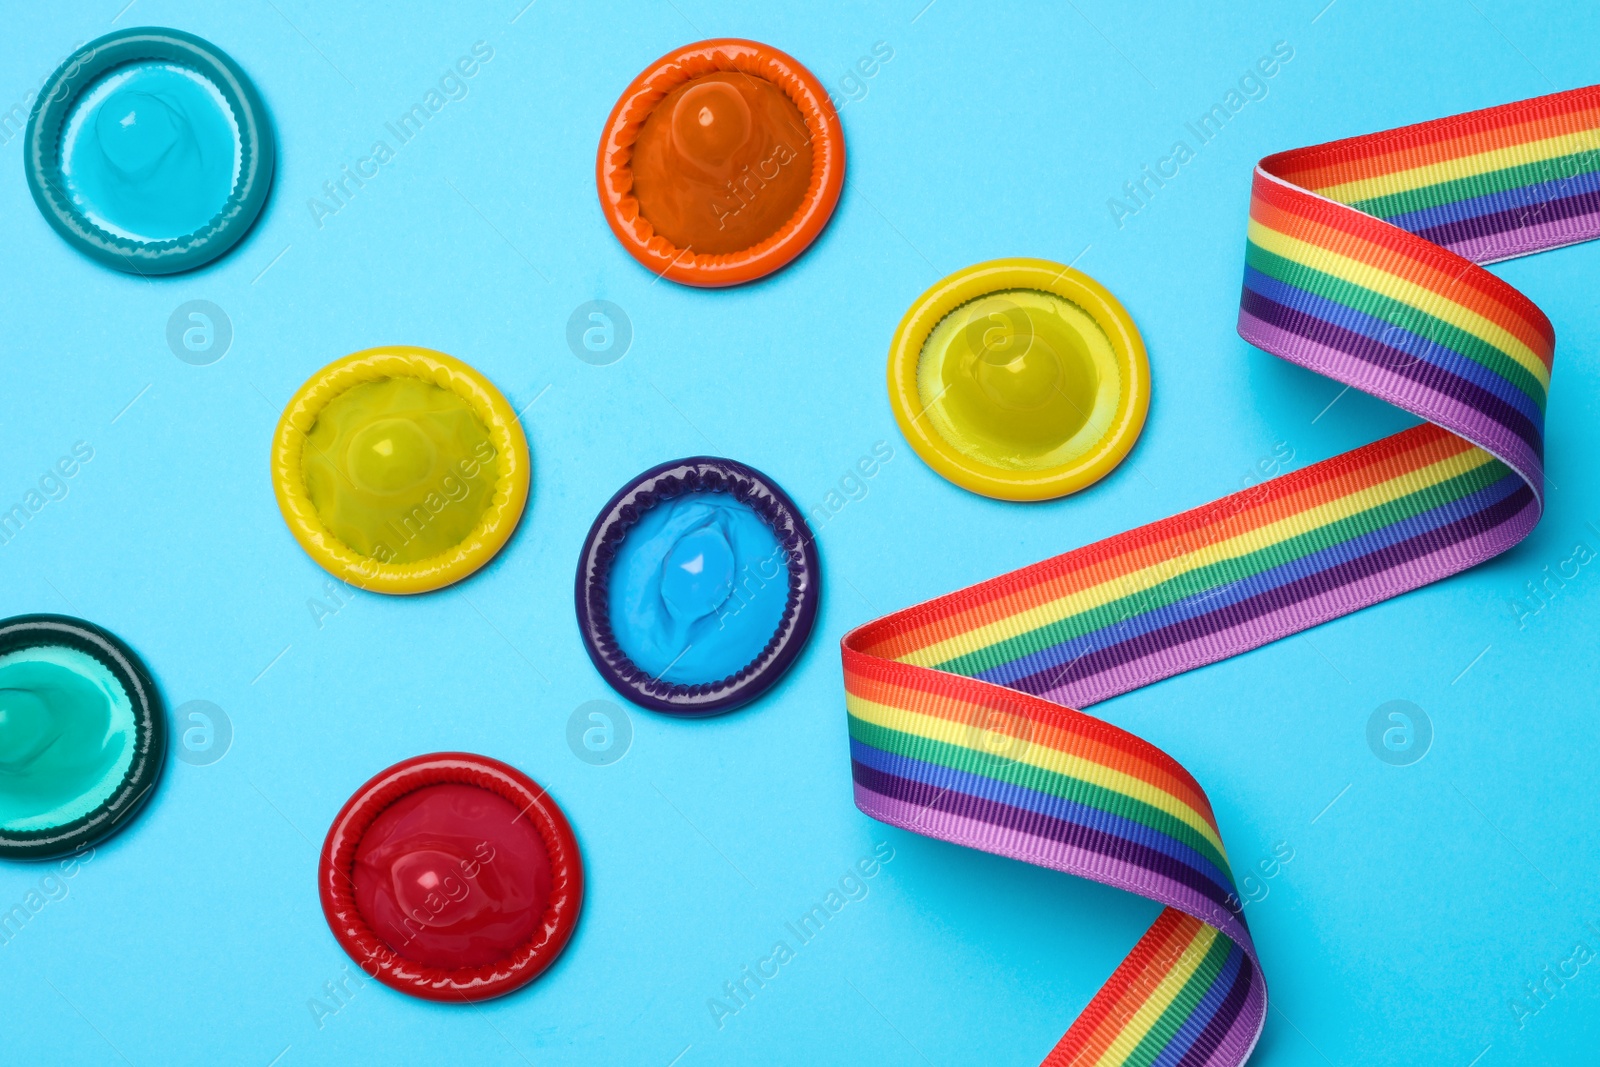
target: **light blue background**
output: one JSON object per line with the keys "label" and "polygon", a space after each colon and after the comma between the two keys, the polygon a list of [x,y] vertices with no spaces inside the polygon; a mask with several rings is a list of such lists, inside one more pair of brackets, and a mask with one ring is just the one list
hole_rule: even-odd
{"label": "light blue background", "polygon": [[[79,439],[95,457],[0,555],[0,615],[59,610],[106,624],[145,656],[170,704],[211,699],[233,717],[233,750],[207,768],[172,761],[150,808],[0,950],[6,1062],[642,1064],[1036,1064],[1156,915],[1153,904],[1115,890],[883,828],[853,809],[836,642],[851,625],[1236,490],[1281,441],[1302,467],[1405,426],[1404,415],[1340,387],[1253,350],[1234,334],[1251,165],[1263,154],[1591,83],[1600,21],[1592,5],[1476,0],[1017,5],[955,1],[775,6],[664,0],[601,6],[561,0],[464,5],[168,2],[112,0],[70,8],[8,6],[0,35],[0,100],[19,103],[76,43],[131,24],[180,26],[224,47],[257,82],[279,134],[276,187],[259,226],[225,259],[193,275],[146,281],[100,268],[56,238],[27,196],[17,136],[0,153],[4,414],[0,418],[0,505],[9,508]],[[1273,997],[1258,1064],[1532,1064],[1592,1059],[1600,1023],[1600,962],[1520,1025],[1510,1001],[1581,943],[1600,950],[1594,720],[1600,569],[1591,564],[1521,626],[1507,602],[1584,543],[1600,551],[1598,244],[1496,267],[1547,311],[1560,337],[1549,415],[1550,510],[1524,545],[1469,574],[1101,706],[1096,712],[1169,751],[1204,784],[1241,872],[1285,841],[1295,854],[1248,909]],[[612,767],[580,763],[564,739],[573,708],[611,695],[583,655],[572,612],[572,576],[582,536],[610,492],[656,461],[710,451],[757,465],[813,509],[880,439],[896,456],[820,532],[826,598],[815,636],[795,671],[757,705],[713,721],[681,722],[635,711],[633,750]],[[369,983],[319,1025],[308,1003],[347,966],[318,909],[314,872],[322,834],[351,790],[394,760],[445,748],[508,759],[549,787],[578,828],[591,882],[581,927],[561,961],[529,989],[476,1009],[424,1004]],[[266,475],[269,437],[282,404],[311,372],[338,356],[383,342],[438,347],[484,370],[525,414],[536,473],[531,504],[509,548],[470,582],[416,599],[361,595],[316,625],[325,577],[286,533]],[[1155,378],[1150,421],[1131,460],[1091,491],[1039,507],[992,503],[945,484],[902,443],[886,406],[882,367],[893,324],[922,289],[957,267],[1012,254],[1074,261],[1121,297],[1145,334]],[[849,182],[828,231],[790,270],[734,292],[657,283],[619,248],[598,212],[592,166],[603,119],[633,74],[675,45],[728,34],[782,46],[832,87],[881,40],[895,55],[844,108]],[[318,228],[306,204],[480,39],[495,57],[348,205]],[[1280,40],[1295,58],[1120,230],[1105,204]],[[705,1006],[880,841],[895,859],[721,1031]],[[563,340],[570,311],[597,297],[626,307],[636,335],[625,359],[605,368],[579,362]],[[167,316],[190,298],[225,307],[236,336],[220,363],[190,367],[166,348]],[[1366,747],[1367,717],[1391,698],[1424,707],[1437,736],[1421,763],[1393,768]],[[24,900],[44,868],[0,866],[0,908]]]}

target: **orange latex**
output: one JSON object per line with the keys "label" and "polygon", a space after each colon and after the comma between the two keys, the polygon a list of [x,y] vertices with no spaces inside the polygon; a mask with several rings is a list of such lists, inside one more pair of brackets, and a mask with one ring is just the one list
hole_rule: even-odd
{"label": "orange latex", "polygon": [[812,177],[813,152],[803,115],[784,91],[766,79],[737,72],[716,72],[691,79],[667,93],[644,122],[633,150],[632,171],[640,212],[660,234],[679,247],[700,253],[721,254],[745,250],[771,236],[799,211]]}

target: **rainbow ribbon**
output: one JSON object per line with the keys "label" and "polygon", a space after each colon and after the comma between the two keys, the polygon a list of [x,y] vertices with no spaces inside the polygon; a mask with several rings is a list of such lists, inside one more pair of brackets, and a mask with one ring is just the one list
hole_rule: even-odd
{"label": "rainbow ribbon", "polygon": [[1167,907],[1045,1060],[1045,1067],[1239,1065],[1250,1055],[1265,1021],[1267,992],[1213,812],[1197,781],[1161,750],[1075,709],[1245,651],[1466,569],[1515,545],[1535,526],[1543,506],[1543,418],[1555,338],[1547,318],[1522,294],[1476,265],[1600,237],[1600,86],[1267,157],[1255,171],[1238,332],[1255,346],[1420,415],[1425,424],[1225,498],[858,627],[842,643],[856,804],[871,817],[909,830],[1121,887]]}

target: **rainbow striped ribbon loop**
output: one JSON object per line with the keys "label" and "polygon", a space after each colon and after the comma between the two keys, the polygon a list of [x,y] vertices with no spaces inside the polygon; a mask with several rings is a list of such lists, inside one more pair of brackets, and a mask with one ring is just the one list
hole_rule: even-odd
{"label": "rainbow striped ribbon loop", "polygon": [[1543,417],[1555,337],[1545,316],[1516,290],[1475,265],[1600,237],[1600,86],[1272,156],[1255,171],[1239,332],[1254,345],[1421,416],[1425,424],[1229,497],[861,626],[842,641],[856,803],[868,815],[898,827],[1121,887],[1167,907],[1046,1059],[1045,1065],[1239,1065],[1250,1055],[1266,1017],[1266,988],[1211,807],[1196,781],[1161,750],[1074,709],[1228,657],[1461,571],[1518,543],[1538,521],[1543,499]]}

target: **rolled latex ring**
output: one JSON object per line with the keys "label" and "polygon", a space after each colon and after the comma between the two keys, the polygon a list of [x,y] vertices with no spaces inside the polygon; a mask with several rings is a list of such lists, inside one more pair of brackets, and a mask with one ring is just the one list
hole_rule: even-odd
{"label": "rolled latex ring", "polygon": [[[267,112],[251,80],[225,52],[201,38],[175,29],[139,28],[116,31],[80,47],[47,79],[30,116],[24,142],[25,171],[31,193],[44,218],[71,245],[109,267],[141,275],[174,273],[200,267],[228,251],[248,232],[264,206],[274,172],[275,150]],[[216,142],[231,138],[232,162],[217,162]]]}
{"label": "rolled latex ring", "polygon": [[1024,501],[1054,499],[1080,490],[1109,474],[1131,450],[1144,424],[1149,404],[1150,373],[1143,341],[1128,312],[1103,286],[1083,273],[1057,263],[1034,259],[1001,259],[964,268],[937,282],[916,300],[896,327],[886,364],[890,404],[902,433],[921,458],[941,476],[968,490],[998,499]]}
{"label": "rolled latex ring", "polygon": [[[798,61],[773,47],[747,40],[719,39],[684,46],[660,58],[634,79],[611,110],[599,147],[596,171],[600,205],[610,227],[629,254],[654,274],[688,285],[710,287],[734,285],[760,278],[787,265],[818,237],[834,211],[844,180],[845,150],[842,126],[820,81]],[[746,246],[715,251],[696,250],[696,240],[714,240],[726,227],[692,223],[674,240],[641,211],[641,194],[634,168],[636,150],[659,103],[696,79],[692,90],[710,93],[703,107],[680,94],[673,105],[688,100],[687,141],[697,141],[701,168],[693,168],[701,181],[692,195],[719,223],[748,221],[777,203],[778,188],[791,188],[786,170],[796,152],[811,154],[811,172],[792,210],[759,231]],[[713,135],[731,122],[739,126],[734,135],[760,130],[763,99],[774,86],[798,115],[798,123],[771,123],[783,133],[750,159],[724,173],[719,167],[734,144],[766,145],[750,139],[718,142]],[[722,74],[727,85],[706,87],[698,82],[717,81]],[[681,142],[675,124],[672,145]],[[661,175],[670,181],[684,175]]]}
{"label": "rolled latex ring", "polygon": [[403,993],[425,999],[458,1003],[489,999],[514,991],[544,972],[564,950],[576,927],[584,897],[584,869],[577,840],[559,805],[540,785],[507,763],[471,753],[449,752],[412,757],[377,774],[350,797],[329,828],[318,865],[319,895],[326,920],[338,943],[366,974]]}
{"label": "rolled latex ring", "polygon": [[409,346],[388,346],[361,351],[335,361],[311,377],[287,404],[276,430],[270,460],[277,503],[293,536],[318,565],[347,583],[375,592],[401,594],[425,592],[459,581],[488,563],[512,535],[528,499],[531,463],[526,439],[515,411],[485,376],[463,362],[441,352]]}
{"label": "rolled latex ring", "polygon": [[37,860],[67,855],[87,849],[126,826],[146,804],[163,770],[167,735],[164,705],[145,665],[121,640],[97,625],[65,616],[29,614],[0,621],[0,840],[0,858]]}

